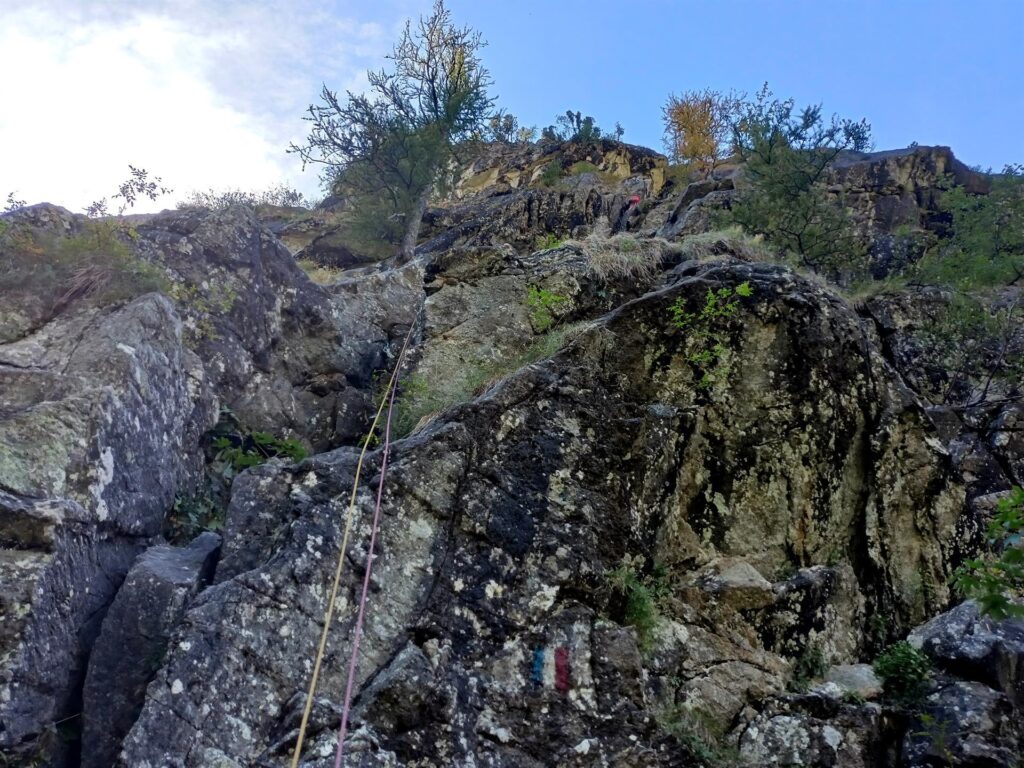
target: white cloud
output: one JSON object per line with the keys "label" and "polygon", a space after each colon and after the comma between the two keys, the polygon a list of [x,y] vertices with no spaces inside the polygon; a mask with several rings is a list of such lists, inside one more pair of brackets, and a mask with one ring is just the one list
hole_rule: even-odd
{"label": "white cloud", "polygon": [[95,199],[111,195],[128,175],[128,163],[148,169],[176,191],[155,203],[144,201],[135,210],[153,210],[171,205],[191,189],[222,188],[260,189],[284,181],[311,195],[318,191],[315,169],[302,173],[299,159],[284,152],[288,144],[306,135],[301,113],[317,96],[322,78],[336,88],[356,87],[367,67],[375,66],[393,39],[394,18],[378,21],[341,16],[317,0],[290,5],[286,11],[269,1],[200,3],[189,0],[157,0],[104,4],[53,0],[21,5],[15,0],[0,27],[0,70],[6,74],[0,118],[0,197],[13,190],[30,202],[48,200],[79,211]]}

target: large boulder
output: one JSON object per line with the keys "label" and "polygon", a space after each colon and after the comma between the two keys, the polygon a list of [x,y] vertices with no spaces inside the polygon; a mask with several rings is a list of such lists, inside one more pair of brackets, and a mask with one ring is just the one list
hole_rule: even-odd
{"label": "large boulder", "polygon": [[[525,367],[472,402],[453,407],[392,452],[368,621],[357,668],[358,700],[351,745],[364,765],[400,765],[415,759],[433,764],[592,765],[620,756],[637,764],[671,765],[693,751],[645,708],[651,706],[697,721],[710,736],[724,732],[747,705],[786,685],[792,651],[766,649],[748,618],[698,584],[664,603],[652,628],[612,637],[601,614],[625,618],[611,574],[631,562],[636,579],[680,581],[720,557],[732,558],[725,578],[750,569],[774,580],[805,564],[845,569],[850,590],[873,612],[889,614],[893,633],[907,630],[943,605],[961,534],[975,524],[964,512],[963,492],[921,409],[879,355],[855,313],[830,293],[778,267],[721,263],[681,268],[671,286],[627,303],[597,323],[550,360]],[[226,532],[225,561],[237,564],[190,608],[123,749],[124,766],[258,765],[281,759],[293,742],[343,522],[343,501],[357,461],[345,448],[290,467],[275,463],[240,477]],[[694,359],[699,341],[673,326],[671,307],[680,300],[699,308],[709,288],[745,283],[753,288],[739,309],[715,328],[727,350],[711,387]],[[329,638],[319,696],[339,702],[354,619],[355,594],[365,563],[371,496],[366,490],[356,497],[358,521],[338,604],[337,628]],[[846,641],[851,627],[809,611],[807,632],[842,663],[860,651]],[[328,763],[338,717],[334,708],[317,706],[310,736],[309,764]],[[828,603],[830,591],[807,585],[807,600]],[[377,451],[364,475],[372,487],[381,456]]]}

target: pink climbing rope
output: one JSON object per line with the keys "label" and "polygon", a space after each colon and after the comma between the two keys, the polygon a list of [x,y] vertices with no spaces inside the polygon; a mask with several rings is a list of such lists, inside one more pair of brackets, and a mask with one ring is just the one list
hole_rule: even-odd
{"label": "pink climbing rope", "polygon": [[[399,376],[395,376],[390,389],[383,445],[382,461],[365,571],[354,634],[352,651],[346,684],[338,742],[334,764],[334,768],[341,768],[344,755],[344,748],[360,643],[371,575],[382,504],[382,498],[390,447],[390,433],[395,395]],[[396,372],[401,370],[407,346],[403,347],[396,365]]]}

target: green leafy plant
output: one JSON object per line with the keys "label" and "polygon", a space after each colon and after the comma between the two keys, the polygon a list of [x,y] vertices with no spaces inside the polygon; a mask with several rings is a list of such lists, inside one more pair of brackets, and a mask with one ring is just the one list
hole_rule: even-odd
{"label": "green leafy plant", "polygon": [[558,160],[554,160],[545,165],[539,178],[539,183],[545,187],[553,187],[564,175],[564,170],[561,164]]}
{"label": "green leafy plant", "polygon": [[702,374],[698,385],[703,389],[710,388],[714,383],[728,376],[729,365],[724,359],[727,352],[727,337],[723,322],[734,316],[740,307],[740,299],[753,296],[753,288],[747,280],[733,288],[726,286],[715,290],[709,288],[706,293],[704,303],[699,310],[691,311],[685,298],[680,296],[669,308],[672,323],[676,328],[686,331],[694,350],[687,355],[686,360],[697,368]]}
{"label": "green leafy plant", "polygon": [[649,573],[644,573],[645,558],[641,555],[631,556],[627,554],[618,567],[608,573],[607,580],[612,589],[622,599],[622,621],[636,629],[641,650],[650,650],[654,639],[654,632],[659,622],[660,616],[659,603],[667,597],[668,591],[667,577],[663,569],[656,567]]}
{"label": "green leafy plant", "polygon": [[1012,597],[1024,595],[1024,489],[1015,486],[1008,496],[999,501],[996,512],[987,528],[987,539],[995,554],[968,561],[955,572],[954,584],[963,594],[977,600],[981,612],[996,619],[1024,616],[1024,605],[1012,602]]}
{"label": "green leafy plant", "polygon": [[[542,138],[549,141],[585,143],[598,140],[602,137],[602,131],[597,125],[593,117],[584,115],[578,111],[567,110],[564,114],[558,117],[555,124],[545,127],[542,131]],[[614,135],[616,139],[620,139],[624,132],[620,125],[616,124]]]}
{"label": "green leafy plant", "polygon": [[928,657],[924,652],[904,640],[890,646],[877,657],[873,664],[874,670],[882,681],[886,693],[900,704],[909,706],[920,702],[927,691],[932,677],[932,666]]}
{"label": "green leafy plant", "polygon": [[237,473],[245,469],[259,465],[272,458],[283,458],[295,462],[300,461],[308,456],[308,452],[301,442],[295,439],[280,438],[269,433],[261,431],[252,431],[241,423],[230,408],[221,408],[221,414],[217,425],[209,434],[209,444],[212,455],[211,470],[229,483]]}
{"label": "green leafy plant", "polygon": [[556,308],[568,301],[567,297],[536,286],[529,286],[525,305],[529,309],[531,323],[535,331],[542,333],[548,331],[555,323],[555,312]]}
{"label": "green leafy plant", "polygon": [[863,151],[870,146],[870,127],[867,122],[823,116],[820,104],[797,111],[794,101],[776,99],[766,84],[753,100],[745,102],[737,111],[732,124],[732,147],[744,164],[747,183],[739,192],[730,210],[732,219],[750,233],[763,235],[769,243],[784,253],[792,253],[800,265],[833,277],[861,275],[866,268],[867,242],[845,211],[842,199],[831,194],[827,186],[827,172],[831,163],[845,150]]}
{"label": "green leafy plant", "polygon": [[208,488],[199,493],[176,497],[165,527],[165,534],[171,542],[189,541],[203,531],[217,531],[223,529],[225,508],[210,494]]}
{"label": "green leafy plant", "polygon": [[920,340],[922,365],[929,374],[928,380],[940,385],[931,392],[932,400],[963,409],[977,406],[987,401],[995,383],[1006,383],[1012,386],[1024,376],[1024,353],[1016,339],[1020,312],[1019,299],[1009,303],[994,304],[982,296],[956,292],[924,322],[917,334]]}
{"label": "green leafy plant", "polygon": [[553,233],[548,233],[543,236],[538,236],[535,242],[535,250],[540,251],[553,249],[558,247],[566,241]]}
{"label": "green leafy plant", "polygon": [[792,689],[801,692],[806,691],[812,681],[823,676],[827,670],[828,666],[822,648],[818,643],[810,642],[804,648],[799,656],[795,659],[791,684]]}
{"label": "green leafy plant", "polygon": [[308,456],[308,452],[299,440],[291,439],[282,439],[265,432],[246,432],[228,436],[219,436],[212,442],[216,452],[215,461],[222,463],[226,469],[236,473],[242,470],[259,465],[272,458],[285,458],[293,461],[300,461]]}
{"label": "green leafy plant", "polygon": [[950,286],[965,291],[979,288],[1017,284],[1024,276],[1024,164],[1007,165],[1000,174],[992,178],[990,193],[978,195],[948,181],[939,206],[951,219],[950,235],[945,241],[930,249],[917,266],[915,277],[922,282]]}

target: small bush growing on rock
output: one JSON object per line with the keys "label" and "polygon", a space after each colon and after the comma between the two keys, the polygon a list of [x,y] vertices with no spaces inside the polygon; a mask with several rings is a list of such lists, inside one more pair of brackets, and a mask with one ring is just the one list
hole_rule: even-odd
{"label": "small bush growing on rock", "polygon": [[335,283],[339,280],[343,270],[323,265],[308,259],[297,260],[298,266],[306,273],[313,282],[319,285],[329,285]]}
{"label": "small bush growing on rock", "polygon": [[212,430],[210,444],[214,452],[212,464],[212,470],[229,482],[240,471],[259,465],[272,458],[284,458],[294,462],[300,461],[308,456],[308,452],[301,442],[295,439],[281,438],[262,431],[253,431],[241,424],[231,409],[223,408],[219,424]]}
{"label": "small bush growing on rock", "polygon": [[1019,299],[1008,304],[996,305],[979,295],[956,293],[939,309],[924,321],[918,333],[921,343],[922,365],[933,381],[940,383],[932,395],[936,401],[959,408],[971,408],[984,404],[996,384],[1016,386],[1024,374],[1024,354],[1018,338],[1021,308]]}
{"label": "small bush growing on rock", "polygon": [[530,312],[530,319],[534,330],[540,333],[548,331],[554,324],[556,320],[554,310],[568,300],[566,297],[537,286],[530,286],[526,298],[526,305]]}
{"label": "small bush growing on rock", "polygon": [[1024,616],[1024,605],[1013,602],[1011,598],[1024,596],[1024,489],[1015,486],[1008,496],[999,501],[996,512],[987,528],[988,543],[996,553],[987,557],[970,560],[958,569],[953,582],[962,593],[977,600],[981,612],[996,619]]}
{"label": "small bush growing on rock", "polygon": [[[602,131],[597,125],[593,117],[583,115],[578,111],[567,110],[564,115],[558,117],[555,125],[551,125],[543,129],[542,138],[551,141],[585,143],[598,140],[602,137]],[[623,132],[620,125],[616,124],[616,135],[621,136]]]}
{"label": "small bush growing on rock", "polygon": [[722,229],[686,236],[677,244],[683,259],[703,259],[726,255],[753,262],[771,262],[778,261],[778,254],[766,245],[761,237],[747,235],[740,227],[733,225]]}
{"label": "small bush growing on rock", "polygon": [[642,555],[633,556],[625,555],[620,566],[608,573],[608,582],[614,591],[622,600],[622,620],[636,629],[641,650],[650,650],[654,639],[654,632],[660,620],[659,602],[665,599],[668,592],[667,579],[663,570],[656,568],[649,575],[643,572],[645,560]]}
{"label": "small bush growing on rock", "polygon": [[553,233],[549,233],[543,236],[538,236],[535,242],[535,249],[538,251],[549,250],[560,247],[565,241]]}
{"label": "small bush growing on rock", "polygon": [[103,306],[133,298],[147,292],[167,290],[169,283],[163,270],[139,257],[130,245],[138,235],[134,230],[114,221],[86,221],[79,232],[65,237],[39,232],[20,226],[11,226],[0,234],[0,249],[5,257],[0,262],[0,292],[27,293],[51,297],[49,315],[54,316],[71,306],[80,303]]}
{"label": "small bush growing on rock", "polygon": [[732,151],[732,127],[743,103],[743,94],[725,93],[709,89],[688,91],[679,96],[671,94],[663,108],[664,136],[665,149],[674,163],[693,164],[703,177],[707,177]]}
{"label": "small bush growing on rock", "polygon": [[9,213],[20,209],[27,205],[26,200],[15,198],[15,192],[12,191],[7,194],[5,205],[3,212]]}
{"label": "small bush growing on rock", "polygon": [[818,643],[810,642],[803,650],[794,662],[793,675],[791,684],[793,689],[800,692],[806,691],[812,681],[823,676],[828,668],[823,651]]}
{"label": "small bush growing on rock", "polygon": [[[510,374],[527,365],[549,357],[578,335],[584,326],[580,323],[560,327],[538,336],[520,352],[504,359],[491,359],[465,363],[462,368],[443,378],[430,379],[419,373],[410,374],[401,381],[395,404],[393,434],[396,438],[405,437],[427,424],[438,414],[459,403],[466,402],[479,395]],[[377,388],[379,398],[384,396],[383,380]]]}
{"label": "small bush growing on rock", "polygon": [[564,170],[560,162],[556,160],[548,163],[544,168],[539,179],[540,184],[545,187],[553,187],[564,175]]}
{"label": "small bush growing on rock", "polygon": [[223,529],[225,509],[212,496],[207,490],[198,494],[176,497],[165,527],[165,535],[171,542],[187,542],[203,531],[218,531]]}
{"label": "small bush growing on rock", "polygon": [[994,177],[989,195],[972,195],[962,187],[951,187],[941,195],[940,207],[952,220],[950,237],[929,250],[916,267],[915,277],[922,282],[954,287],[967,291],[980,288],[1018,284],[1024,276],[1024,164],[1007,165],[1001,174]]}
{"label": "small bush growing on rock", "polygon": [[205,192],[193,191],[184,199],[177,203],[177,208],[199,208],[213,210],[222,210],[234,205],[242,205],[252,207],[263,205],[291,207],[310,207],[302,192],[281,183],[258,191],[245,191],[238,189],[215,190],[211,188]]}
{"label": "small bush growing on rock", "polygon": [[930,660],[924,652],[904,640],[892,645],[880,654],[873,663],[874,672],[881,678],[886,692],[901,705],[912,705],[920,701],[926,693],[932,677]]}
{"label": "small bush growing on rock", "polygon": [[676,328],[686,331],[695,349],[687,355],[686,360],[700,371],[702,375],[698,383],[700,389],[708,389],[718,381],[727,377],[730,369],[728,362],[724,359],[727,351],[727,337],[722,322],[735,315],[740,306],[740,298],[747,298],[753,295],[753,288],[745,281],[734,288],[726,286],[715,290],[708,288],[703,305],[698,311],[689,311],[686,299],[680,296],[669,308],[672,323]]}

